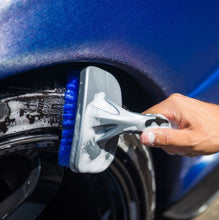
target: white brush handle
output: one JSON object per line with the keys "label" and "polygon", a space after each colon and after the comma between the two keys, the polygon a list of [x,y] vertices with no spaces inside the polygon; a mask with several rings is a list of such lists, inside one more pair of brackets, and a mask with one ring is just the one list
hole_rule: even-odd
{"label": "white brush handle", "polygon": [[142,133],[145,129],[152,128],[156,128],[160,127],[164,128],[172,128],[171,124],[167,118],[162,115],[158,114],[157,115],[151,114],[143,114],[131,112],[124,109],[108,100],[104,100],[113,107],[113,111],[109,112],[104,109],[98,108],[95,109],[95,119],[101,124],[93,128],[101,132],[102,134],[97,141],[99,143],[110,139],[113,137],[122,133]]}

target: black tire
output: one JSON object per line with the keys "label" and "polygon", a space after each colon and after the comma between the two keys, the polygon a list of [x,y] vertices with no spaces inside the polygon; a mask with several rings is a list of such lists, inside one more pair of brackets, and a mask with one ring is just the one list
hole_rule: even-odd
{"label": "black tire", "polygon": [[70,170],[66,169],[63,181],[59,191],[53,201],[37,219],[42,220],[51,219],[55,220],[62,219],[79,219],[84,220],[91,219],[134,220],[150,220],[154,218],[155,198],[155,189],[153,169],[150,152],[144,147],[142,147],[138,139],[135,135],[131,135],[125,134],[120,137],[118,150],[115,159],[109,168],[104,172],[100,174],[84,174],[72,173]]}
{"label": "black tire", "polygon": [[[70,217],[76,219],[91,219],[136,220],[150,220],[154,218],[155,200],[155,183],[154,172],[151,154],[147,148],[141,145],[137,136],[125,134],[120,136],[116,156],[114,161],[110,167],[104,172],[100,174],[82,174],[74,173],[68,169],[64,169],[64,176],[60,187],[54,198],[54,193],[51,194],[52,203],[48,204],[49,199],[44,205],[47,206],[41,214],[38,214],[38,220],[49,219],[69,219]],[[38,74],[40,70],[35,70],[37,77],[30,80],[30,74],[24,76],[35,84],[29,88],[23,89],[25,85],[22,75],[17,77],[16,86],[20,82],[22,89],[12,88],[5,96],[3,85],[2,88],[3,99],[9,96],[15,95],[19,96],[25,92],[32,92],[45,89],[50,90],[57,88],[62,88],[65,80],[52,76],[53,82],[49,85],[45,87],[45,82],[51,82],[51,80],[46,80],[44,76],[50,77],[46,69],[41,71],[41,75]],[[24,144],[23,148],[24,152],[31,150],[39,143],[43,147],[49,144],[54,151],[57,151],[59,144],[59,140],[61,132],[60,127],[55,125],[52,127],[41,129],[35,128],[30,131],[25,131],[23,137],[27,138],[27,134],[34,138],[37,134],[39,139],[30,140],[29,142]],[[3,135],[0,140],[8,142],[9,138],[15,143],[10,150],[2,151],[9,154],[18,152],[22,149],[20,143],[16,143],[16,137],[11,133],[12,137]],[[39,156],[44,158],[43,181],[45,181],[48,169],[46,159],[49,163],[50,158],[55,158],[48,155],[51,153],[45,152],[46,156],[41,152]],[[39,199],[43,201],[45,193],[37,192]],[[10,79],[2,84],[6,86],[11,84]],[[51,182],[54,186],[54,178],[50,178],[48,182]],[[52,68],[51,72],[58,71],[57,68]],[[26,213],[34,213],[34,211],[26,210]],[[44,78],[43,82],[40,84],[38,80]],[[21,135],[23,131],[19,131],[16,135]],[[56,116],[56,112],[54,112],[57,119],[60,113]],[[42,142],[40,139],[41,137],[45,139]],[[65,71],[61,67],[60,72]],[[69,67],[65,68],[67,73]],[[54,164],[54,169],[50,170],[57,170]],[[40,110],[36,108],[36,112]],[[57,91],[62,93],[62,90]],[[57,180],[57,185],[60,183]],[[35,219],[36,213],[34,218],[27,219]],[[61,183],[61,176],[59,180]],[[62,81],[62,83],[56,83]]]}

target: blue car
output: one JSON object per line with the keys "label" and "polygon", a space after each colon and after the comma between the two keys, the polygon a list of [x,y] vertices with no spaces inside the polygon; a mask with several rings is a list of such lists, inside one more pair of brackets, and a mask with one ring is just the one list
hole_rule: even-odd
{"label": "blue car", "polygon": [[[9,0],[0,2],[0,213],[1,219],[39,219],[82,219],[123,220],[179,219],[190,219],[204,211],[216,197],[219,187],[219,154],[191,158],[187,157],[171,156],[159,149],[149,149],[141,144],[136,134],[126,134],[120,135],[115,159],[107,170],[99,174],[89,174],[75,173],[66,168],[60,167],[57,162],[57,153],[61,136],[61,119],[62,105],[59,101],[66,84],[66,80],[72,73],[79,73],[88,66],[94,66],[110,72],[119,82],[122,93],[123,107],[135,112],[141,112],[159,102],[175,92],[206,101],[219,104],[219,2],[215,0],[185,1],[138,0],[134,1],[96,0],[91,1],[67,0]],[[50,118],[54,126],[43,126],[35,121],[40,120],[46,123],[44,119],[45,115]]]}

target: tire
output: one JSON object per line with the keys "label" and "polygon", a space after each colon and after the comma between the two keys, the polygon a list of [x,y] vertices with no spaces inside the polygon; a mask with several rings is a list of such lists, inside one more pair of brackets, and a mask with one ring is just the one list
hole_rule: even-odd
{"label": "tire", "polygon": [[53,201],[37,219],[40,220],[53,219],[67,219],[72,218],[84,220],[91,219],[134,220],[153,220],[155,204],[155,189],[153,168],[150,154],[148,150],[140,144],[139,139],[134,135],[125,134],[120,136],[117,153],[115,159],[109,168],[101,174],[86,174],[72,173],[69,169],[65,170],[65,174],[62,184],[58,193]]}
{"label": "tire", "polygon": [[[57,186],[51,196],[47,195],[48,198],[44,205],[44,212],[35,214],[33,218],[29,217],[28,219],[35,219],[37,215],[37,220],[50,219],[69,219],[69,217],[82,220],[84,219],[143,220],[150,220],[154,218],[155,200],[155,183],[154,172],[151,154],[147,148],[141,145],[137,136],[132,134],[120,135],[117,152],[115,159],[111,165],[105,172],[98,174],[86,174],[74,173],[68,169],[62,169],[63,173],[59,171],[54,162],[53,168],[50,171],[51,178],[47,182],[47,188],[50,189],[49,183],[56,184]],[[39,159],[44,161],[41,168],[43,171],[43,181],[47,180],[48,165],[58,149],[61,130],[57,121],[61,113],[57,113],[56,109],[48,109],[53,113],[53,117],[49,120],[52,124],[42,129],[37,127],[35,122],[32,123],[33,118],[29,117],[28,120],[24,119],[32,129],[24,132],[17,130],[13,135],[13,129],[5,135],[0,136],[0,140],[6,147],[9,139],[11,142],[11,148],[2,149],[0,152],[4,158],[4,154],[10,155],[15,153],[30,152],[36,145],[41,147],[40,150]],[[16,87],[19,81],[22,88],[15,91],[13,87],[13,94],[16,100],[27,102],[31,102],[33,97],[28,100],[24,100],[22,94],[27,91],[33,93],[36,91],[47,89],[47,93],[35,98],[35,102],[39,103],[36,106],[41,106],[40,109],[38,107],[33,110],[37,113],[42,110],[41,100],[44,96],[44,103],[48,101],[48,90],[56,93],[57,100],[63,100],[58,93],[63,93],[62,90],[65,80],[55,79],[52,75],[53,81],[47,88],[44,81],[51,82],[51,80],[45,80],[45,74],[49,78],[47,70],[42,70],[41,76],[36,69],[37,76],[35,80],[28,80],[35,83],[28,88],[23,89],[26,84],[22,85],[24,77],[18,75],[15,81]],[[40,200],[44,201],[44,196],[49,190],[35,192]],[[2,84],[2,95],[5,91],[3,85],[10,85],[12,81],[10,79]],[[34,213],[34,210],[28,210],[31,206],[25,206],[26,211],[22,211],[22,213]],[[48,149],[48,144],[54,152],[43,152],[42,148]],[[7,101],[14,99],[3,95],[2,98]],[[22,146],[19,140],[21,134],[24,142]],[[54,180],[58,173],[61,173],[58,181]],[[43,83],[39,83],[41,78],[44,78]],[[6,94],[12,95],[11,90]],[[53,68],[51,72],[59,70]],[[34,192],[29,201],[34,197]],[[25,76],[27,80],[30,74]],[[63,66],[59,71],[63,71]],[[5,121],[3,125],[9,122]],[[47,112],[49,117],[51,114]],[[36,202],[35,198],[32,202]]]}

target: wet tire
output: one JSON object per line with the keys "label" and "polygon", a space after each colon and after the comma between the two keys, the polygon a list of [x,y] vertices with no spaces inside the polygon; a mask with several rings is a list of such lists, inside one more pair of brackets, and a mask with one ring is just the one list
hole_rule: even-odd
{"label": "wet tire", "polygon": [[138,138],[134,135],[125,134],[120,136],[118,147],[119,145],[115,160],[107,170],[99,174],[84,174],[72,173],[69,169],[65,170],[65,173],[63,181],[59,191],[53,201],[37,219],[39,220],[52,219],[67,219],[72,218],[85,220],[89,219],[130,220],[153,220],[155,204],[155,189],[153,168],[150,154],[148,150],[140,144]]}

